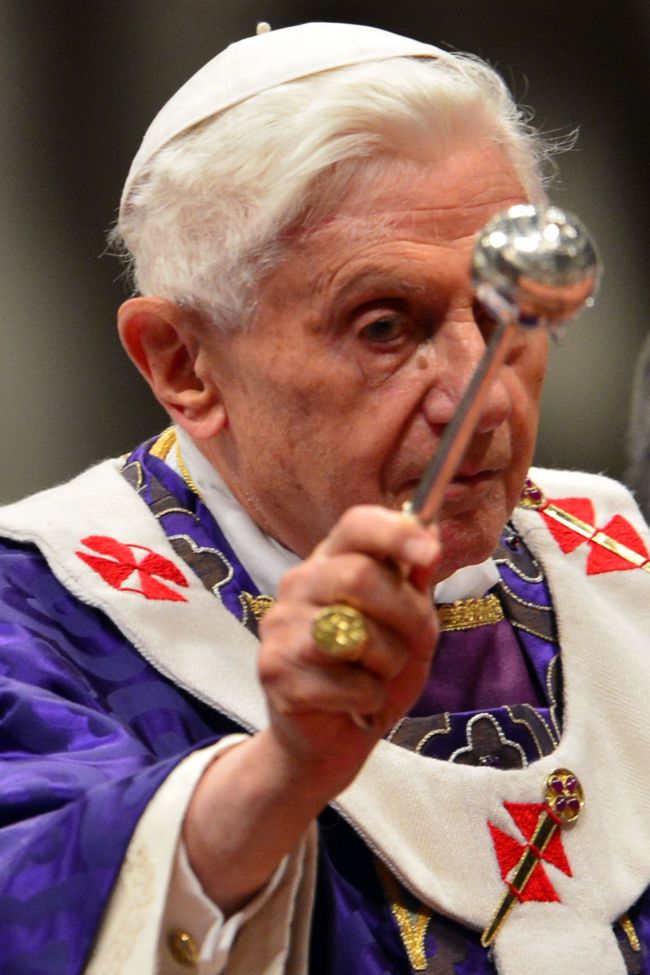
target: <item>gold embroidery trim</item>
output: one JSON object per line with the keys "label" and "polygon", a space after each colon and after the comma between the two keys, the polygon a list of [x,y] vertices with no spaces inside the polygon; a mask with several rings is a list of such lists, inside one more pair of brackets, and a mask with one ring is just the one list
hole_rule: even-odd
{"label": "gold embroidery trim", "polygon": [[644,556],[615,539],[609,536],[604,532],[551,502],[547,502],[540,489],[541,498],[539,502],[533,503],[522,498],[519,503],[521,507],[532,508],[540,511],[557,522],[581,535],[586,539],[604,548],[638,568],[650,572],[650,561]]}
{"label": "gold embroidery trim", "polygon": [[452,603],[438,605],[437,610],[440,627],[442,632],[469,630],[483,625],[497,623],[505,618],[501,603],[493,593],[483,597],[458,600]]}
{"label": "gold embroidery trim", "polygon": [[176,443],[176,432],[175,427],[171,426],[164,430],[150,449],[150,454],[164,461]]}
{"label": "gold embroidery trim", "polygon": [[256,597],[247,592],[243,592],[242,595],[254,617],[258,622],[263,618],[270,608],[274,605],[275,601],[274,597],[266,594],[262,594]]}
{"label": "gold embroidery trim", "polygon": [[378,860],[377,869],[383,886],[390,902],[390,907],[397,924],[401,939],[407,954],[410,966],[414,972],[426,970],[428,962],[424,945],[427,928],[431,918],[431,913],[420,903],[415,911],[410,910],[404,905],[397,882],[393,876],[383,863]]}
{"label": "gold embroidery trim", "polygon": [[632,950],[637,953],[641,952],[641,945],[632,921],[627,913],[618,918],[618,922],[625,934]]}
{"label": "gold embroidery trim", "polygon": [[201,498],[201,494],[198,487],[192,478],[186,466],[179,447],[180,446],[176,445],[176,460],[179,470],[184,481],[191,491]]}
{"label": "gold embroidery trim", "polygon": [[171,451],[175,448],[176,461],[178,466],[179,471],[185,483],[197,496],[201,496],[199,489],[190,474],[185,463],[178,445],[176,431],[172,425],[162,433],[150,449],[150,454],[162,460],[166,460]]}

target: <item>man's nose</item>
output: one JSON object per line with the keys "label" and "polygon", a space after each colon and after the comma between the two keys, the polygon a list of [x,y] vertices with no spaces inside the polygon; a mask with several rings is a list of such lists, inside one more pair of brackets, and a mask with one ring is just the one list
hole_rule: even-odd
{"label": "man's nose", "polygon": [[[462,398],[484,354],[491,332],[484,326],[479,326],[473,314],[469,313],[444,324],[429,346],[431,382],[423,405],[425,415],[429,423],[435,426],[444,426],[451,422],[460,404]],[[487,392],[478,417],[476,432],[487,433],[499,427],[508,417],[511,407],[511,400],[505,372],[508,368],[507,364],[502,366]]]}

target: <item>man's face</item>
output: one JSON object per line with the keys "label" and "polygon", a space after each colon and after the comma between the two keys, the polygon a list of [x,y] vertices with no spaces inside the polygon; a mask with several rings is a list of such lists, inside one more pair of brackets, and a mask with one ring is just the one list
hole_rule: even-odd
{"label": "man's face", "polygon": [[[391,165],[369,184],[362,177],[334,215],[297,240],[285,262],[262,287],[252,327],[234,334],[212,333],[206,340],[207,368],[220,389],[228,422],[218,437],[202,446],[249,514],[267,532],[303,557],[309,553],[348,506],[370,502],[398,508],[411,496],[452,417],[494,326],[473,300],[468,272],[475,234],[494,213],[525,199],[519,180],[498,147],[464,148],[441,162],[425,165]],[[491,391],[458,474],[447,490],[440,518],[444,555],[441,579],[462,565],[477,563],[490,555],[516,501],[532,457],[547,350],[547,335],[540,329],[519,336]]]}

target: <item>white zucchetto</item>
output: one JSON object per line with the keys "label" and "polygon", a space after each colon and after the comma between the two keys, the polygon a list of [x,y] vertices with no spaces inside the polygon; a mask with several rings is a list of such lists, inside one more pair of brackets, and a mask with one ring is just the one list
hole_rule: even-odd
{"label": "white zucchetto", "polygon": [[308,23],[283,29],[265,31],[232,44],[210,61],[190,78],[160,110],[147,130],[129,171],[122,195],[121,208],[125,206],[132,184],[157,151],[177,136],[203,121],[269,88],[328,70],[369,61],[403,57],[446,58],[450,56],[440,49],[381,29],[358,25],[327,23]]}

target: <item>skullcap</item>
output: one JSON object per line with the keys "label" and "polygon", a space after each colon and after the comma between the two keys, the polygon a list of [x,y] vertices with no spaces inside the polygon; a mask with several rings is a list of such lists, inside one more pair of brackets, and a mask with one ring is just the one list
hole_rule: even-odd
{"label": "skullcap", "polygon": [[400,57],[446,58],[451,56],[438,48],[381,29],[357,25],[326,23],[309,23],[277,30],[260,33],[232,44],[210,61],[188,80],[161,109],[152,122],[133,161],[123,190],[121,207],[124,206],[134,181],[156,153],[174,138],[199,123],[269,88],[335,68],[371,61]]}

